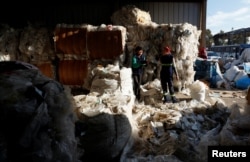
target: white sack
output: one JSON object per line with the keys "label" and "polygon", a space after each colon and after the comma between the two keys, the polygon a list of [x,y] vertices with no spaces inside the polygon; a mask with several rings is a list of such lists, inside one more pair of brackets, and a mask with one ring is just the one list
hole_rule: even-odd
{"label": "white sack", "polygon": [[198,101],[205,101],[206,89],[206,85],[202,82],[198,80],[197,80],[187,88],[191,89],[190,90],[190,95],[192,99],[194,99]]}
{"label": "white sack", "polygon": [[240,70],[239,69],[237,66],[233,66],[231,67],[225,72],[224,77],[227,81],[231,82],[235,80],[234,79]]}

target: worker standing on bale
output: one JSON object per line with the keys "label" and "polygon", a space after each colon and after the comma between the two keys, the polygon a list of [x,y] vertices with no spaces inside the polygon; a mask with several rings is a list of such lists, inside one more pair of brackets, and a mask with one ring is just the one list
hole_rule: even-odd
{"label": "worker standing on bale", "polygon": [[170,47],[166,46],[167,47],[164,47],[162,55],[160,57],[161,67],[160,76],[161,84],[163,92],[163,96],[164,98],[163,103],[169,102],[168,101],[167,99],[168,89],[171,96],[172,102],[175,103],[177,102],[177,100],[174,93],[173,78],[173,74],[174,72],[177,80],[179,79],[176,68],[175,67],[175,63],[173,55],[172,55]]}
{"label": "worker standing on bale", "polygon": [[145,55],[142,47],[141,46],[137,46],[135,49],[132,59],[132,69],[133,85],[134,93],[137,99],[140,100],[140,87],[142,78],[143,70],[143,66],[147,66],[146,57]]}

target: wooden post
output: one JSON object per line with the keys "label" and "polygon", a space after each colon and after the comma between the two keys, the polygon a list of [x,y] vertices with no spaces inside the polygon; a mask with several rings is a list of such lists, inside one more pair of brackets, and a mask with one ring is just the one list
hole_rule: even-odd
{"label": "wooden post", "polygon": [[201,18],[200,23],[200,27],[202,31],[201,35],[200,46],[201,47],[206,47],[206,22],[207,6],[207,0],[203,0],[201,4],[201,11],[200,15],[201,13],[200,20]]}

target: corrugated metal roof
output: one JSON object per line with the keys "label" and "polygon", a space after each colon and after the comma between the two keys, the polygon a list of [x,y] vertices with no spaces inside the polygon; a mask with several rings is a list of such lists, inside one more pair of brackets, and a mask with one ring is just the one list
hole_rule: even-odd
{"label": "corrugated metal roof", "polygon": [[[6,1],[7,5],[0,10],[0,23],[8,24],[13,27],[22,27],[27,26],[27,22],[34,23],[40,23],[50,27],[54,28],[56,24],[60,23],[73,24],[80,24],[85,23],[95,25],[108,24],[112,24],[110,17],[115,11],[120,9],[123,5],[133,4],[142,10],[149,11],[153,21],[157,23],[182,23],[187,22],[197,26],[197,27],[205,30],[206,22],[206,4],[207,0],[137,0],[110,0],[98,2],[93,0],[87,1],[80,1],[76,0],[70,1],[63,0],[56,2],[50,3],[43,1],[37,1],[34,3],[23,1],[19,2],[14,2],[10,1]],[[13,9],[12,7],[13,5],[18,6]]]}

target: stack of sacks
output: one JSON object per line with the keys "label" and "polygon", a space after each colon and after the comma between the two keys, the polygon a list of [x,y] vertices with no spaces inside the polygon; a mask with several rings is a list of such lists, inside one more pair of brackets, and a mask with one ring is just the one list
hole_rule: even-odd
{"label": "stack of sacks", "polygon": [[99,62],[99,65],[95,66],[90,66],[89,72],[85,82],[85,88],[89,90],[90,93],[86,95],[76,95],[74,98],[76,105],[76,113],[79,120],[76,122],[77,136],[79,140],[79,146],[85,153],[79,158],[84,161],[115,161],[119,160],[125,146],[131,137],[133,121],[132,118],[132,108],[134,104],[134,99],[132,79],[131,77],[132,73],[130,68],[124,68],[120,69],[118,65],[107,64]]}
{"label": "stack of sacks", "polygon": [[[246,89],[247,87],[247,83],[243,81],[242,83],[240,79],[248,77],[246,72],[245,71],[240,69],[236,66],[232,66],[222,75],[223,77],[223,79],[217,82],[217,87],[221,87],[223,86],[227,89],[231,89],[232,86],[235,86],[240,89]],[[246,88],[241,88],[244,87]]]}

